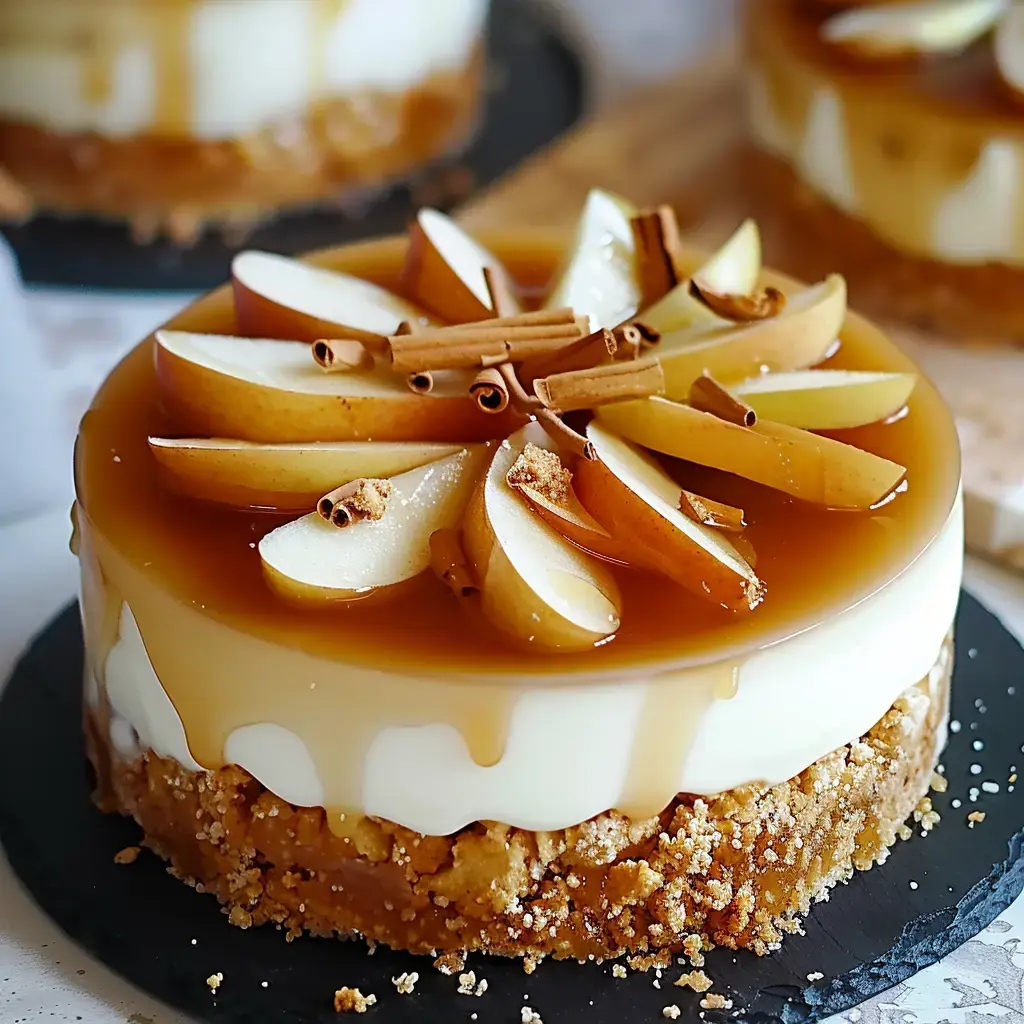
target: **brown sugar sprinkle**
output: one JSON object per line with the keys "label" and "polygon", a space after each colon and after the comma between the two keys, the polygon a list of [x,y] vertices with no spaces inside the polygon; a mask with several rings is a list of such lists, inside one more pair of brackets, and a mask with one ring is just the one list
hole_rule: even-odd
{"label": "brown sugar sprinkle", "polygon": [[377,1000],[373,993],[364,996],[358,988],[343,987],[335,991],[333,1005],[336,1013],[343,1013],[354,1012],[360,1014],[365,1013],[369,1007],[373,1006]]}
{"label": "brown sugar sprinkle", "polygon": [[689,960],[692,967],[699,968],[703,966],[705,961],[703,956],[704,944],[704,940],[702,936],[698,934],[691,934],[686,936],[682,943],[682,948],[684,953]]}
{"label": "brown sugar sprinkle", "polygon": [[457,972],[461,972],[465,966],[465,954],[460,952],[447,952],[437,957],[433,962],[433,966],[442,974],[449,976]]}
{"label": "brown sugar sprinkle", "polygon": [[785,308],[786,297],[779,289],[769,286],[762,293],[751,295],[725,294],[716,292],[701,283],[699,279],[694,279],[690,285],[691,294],[717,315],[732,322],[748,322],[766,319],[776,316]]}
{"label": "brown sugar sprinkle", "polygon": [[689,988],[696,992],[701,993],[708,991],[713,985],[712,980],[701,970],[695,970],[687,974],[683,974],[673,982],[674,987]]}
{"label": "brown sugar sprinkle", "polygon": [[968,827],[973,828],[975,824],[983,822],[986,817],[986,812],[980,811],[972,811],[967,816]]}
{"label": "brown sugar sprinkle", "polygon": [[570,496],[572,472],[564,468],[558,454],[531,443],[526,445],[506,475],[506,483],[515,490],[526,487],[536,491],[553,503],[562,504]]}
{"label": "brown sugar sprinkle", "polygon": [[339,528],[346,528],[361,520],[380,520],[385,515],[392,490],[392,484],[386,479],[360,478],[333,490],[320,499],[317,505],[317,513],[326,521]]}
{"label": "brown sugar sprinkle", "polygon": [[630,968],[638,972],[645,973],[652,969],[663,970],[671,965],[671,953],[666,948],[657,952],[640,955],[627,956],[627,962]]}
{"label": "brown sugar sprinkle", "polygon": [[140,846],[129,846],[122,849],[115,854],[113,858],[114,863],[120,865],[129,865],[134,863],[137,859],[141,852]]}

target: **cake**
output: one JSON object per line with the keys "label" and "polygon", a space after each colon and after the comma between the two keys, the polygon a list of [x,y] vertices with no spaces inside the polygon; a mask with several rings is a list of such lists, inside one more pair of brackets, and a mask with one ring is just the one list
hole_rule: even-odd
{"label": "cake", "polygon": [[275,924],[289,934],[354,935],[418,953],[571,958],[698,956],[713,944],[770,952],[832,886],[883,860],[915,810],[934,823],[925,801],[946,736],[954,616],[963,569],[959,453],[953,421],[935,391],[877,328],[847,310],[842,277],[806,287],[762,268],[757,227],[748,221],[711,257],[680,244],[670,210],[635,211],[624,199],[591,192],[572,241],[546,230],[507,229],[472,238],[444,214],[424,209],[405,236],[334,249],[302,261],[251,251],[235,257],[232,283],[202,299],[132,351],[108,378],[83,420],[77,446],[74,546],[81,562],[86,661],[85,728],[101,807],[135,817],[149,846],[186,882],[219,898],[234,925]]}
{"label": "cake", "polygon": [[1024,221],[1019,214],[1024,165],[1024,8],[999,0],[957,0],[839,3],[834,0],[755,0],[748,7],[749,70],[746,77],[749,117],[756,155],[750,166],[750,193],[757,213],[786,267],[805,275],[825,267],[845,273],[856,305],[965,339],[1024,341],[1024,313],[1017,298],[1024,283]]}
{"label": "cake", "polygon": [[482,36],[487,0],[271,0],[84,0],[0,4],[0,215],[23,218],[35,208],[127,219],[141,238],[165,231],[178,241],[192,241],[205,223],[247,228],[279,209],[331,201],[398,179],[460,144],[474,125],[482,70]]}

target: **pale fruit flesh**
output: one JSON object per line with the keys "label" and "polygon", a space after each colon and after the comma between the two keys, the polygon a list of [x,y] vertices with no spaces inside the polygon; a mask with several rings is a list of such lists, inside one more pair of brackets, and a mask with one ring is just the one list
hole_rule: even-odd
{"label": "pale fruit flesh", "polygon": [[635,313],[641,300],[641,292],[637,277],[636,252],[630,220],[637,212],[635,207],[622,198],[597,188],[589,193],[575,231],[574,239],[554,287],[545,301],[545,308],[571,307],[577,314],[589,316],[591,330],[616,327]]}
{"label": "pale fruit flesh", "polygon": [[[706,288],[719,294],[749,295],[756,286],[761,270],[761,240],[756,222],[747,219],[729,240],[692,275]],[[701,325],[722,325],[726,323],[690,292],[690,280],[685,280],[659,301],[641,313],[640,319],[663,334]]]}
{"label": "pale fruit flesh", "polygon": [[585,650],[618,630],[622,604],[616,583],[607,568],[572,545],[536,515],[506,481],[506,475],[528,441],[550,449],[551,442],[538,424],[529,424],[499,446],[484,479],[470,503],[464,526],[465,549],[481,589],[482,610],[497,628],[519,640],[544,649]]}
{"label": "pale fruit flesh", "polygon": [[[445,214],[433,209],[422,209],[409,230],[409,245],[400,280],[400,288],[404,293],[448,323],[460,323],[489,318],[496,315],[483,270],[489,268],[498,275],[508,296],[513,296],[512,279],[497,257],[474,239]],[[518,304],[513,298],[512,308],[504,312],[511,314],[519,311]]]}
{"label": "pale fruit flesh", "polygon": [[779,316],[744,325],[665,335],[659,353],[665,376],[667,397],[685,399],[693,382],[705,373],[722,382],[742,380],[767,372],[804,369],[823,361],[835,346],[846,313],[846,287],[842,277],[833,274],[823,282],[789,297],[785,309]]}
{"label": "pale fruit flesh", "polygon": [[402,321],[425,321],[422,310],[391,292],[372,283],[340,272],[315,267],[287,257],[258,251],[247,251],[237,255],[232,262],[232,279],[237,329],[242,335],[311,342],[321,338],[393,335]]}
{"label": "pale fruit flesh", "polygon": [[468,446],[425,442],[322,442],[269,444],[219,438],[149,438],[151,450],[161,470],[163,483],[193,498],[241,508],[256,508],[306,512],[314,508],[318,499],[332,489],[359,478],[389,478],[453,454]]}
{"label": "pale fruit flesh", "polygon": [[598,412],[599,419],[616,434],[658,452],[731,473],[816,504],[839,509],[869,509],[892,493],[904,479],[905,468],[881,457],[836,440],[762,419],[753,427],[743,427],[679,403],[660,398],[653,398],[602,407]]}
{"label": "pale fruit flesh", "polygon": [[381,363],[370,373],[325,373],[314,361],[307,346],[280,341],[161,331],[157,333],[156,365],[161,398],[184,433],[261,442],[371,440],[483,441],[504,429],[513,430],[517,420],[511,410],[495,416],[481,412],[467,393],[473,374],[453,370],[434,373],[434,390],[426,396],[413,393],[404,382]]}
{"label": "pale fruit flesh", "polygon": [[354,600],[380,588],[393,587],[420,574],[430,566],[430,537],[436,530],[457,528],[475,484],[487,461],[488,448],[463,451],[391,478],[392,492],[385,515],[377,521],[363,520],[343,529],[331,525],[314,512],[275,529],[261,540],[259,550],[266,579],[273,590],[286,600],[304,604],[324,604]]}
{"label": "pale fruit flesh", "polygon": [[761,600],[763,589],[752,568],[723,533],[695,522],[679,511],[680,486],[643,450],[616,437],[595,420],[588,427],[587,435],[597,450],[598,461],[583,462],[577,467],[576,482],[580,500],[615,538],[630,550],[630,563],[667,576],[699,596],[733,610],[750,610]]}
{"label": "pale fruit flesh", "polygon": [[730,392],[740,398],[762,418],[806,430],[831,430],[852,428],[887,419],[904,408],[916,384],[916,374],[839,370],[805,370],[759,376],[730,387]]}

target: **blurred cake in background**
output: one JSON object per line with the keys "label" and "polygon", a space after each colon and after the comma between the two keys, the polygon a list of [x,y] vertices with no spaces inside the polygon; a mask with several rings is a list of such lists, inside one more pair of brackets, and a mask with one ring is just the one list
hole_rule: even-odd
{"label": "blurred cake in background", "polygon": [[127,219],[140,238],[163,232],[187,243],[207,224],[251,226],[283,207],[310,205],[399,178],[457,146],[473,128],[480,92],[486,0],[142,0],[0,0],[0,215],[20,219],[36,209]]}
{"label": "blurred cake in background", "polygon": [[752,0],[748,8],[749,73],[747,78],[750,121],[758,157],[752,164],[751,197],[776,249],[772,257],[797,273],[813,276],[820,267],[842,270],[850,282],[852,299],[859,306],[967,338],[1024,341],[1024,73],[1024,5],[1006,0],[881,0],[853,3],[832,0]]}

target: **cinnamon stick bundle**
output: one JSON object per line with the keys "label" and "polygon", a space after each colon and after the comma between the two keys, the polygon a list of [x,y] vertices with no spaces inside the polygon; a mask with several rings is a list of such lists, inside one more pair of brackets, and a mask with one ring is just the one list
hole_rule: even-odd
{"label": "cinnamon stick bundle", "polygon": [[389,480],[373,478],[359,478],[337,488],[322,497],[317,504],[317,512],[326,521],[339,528],[346,528],[363,519],[378,520],[384,516],[392,491],[392,486]]}
{"label": "cinnamon stick bundle", "polygon": [[638,277],[642,296],[642,307],[650,306],[662,298],[680,282],[681,277],[678,271],[678,260],[680,245],[679,226],[674,212],[670,206],[660,206],[654,209],[643,211],[631,220],[636,252]]}
{"label": "cinnamon stick bundle", "polygon": [[738,425],[750,427],[755,425],[757,419],[755,411],[729,392],[711,376],[705,374],[694,381],[690,388],[688,399],[690,404],[694,409],[714,415],[719,418]]}
{"label": "cinnamon stick bundle", "polygon": [[617,362],[594,368],[557,374],[534,381],[534,390],[545,407],[563,412],[585,409],[622,400],[649,397],[665,393],[665,379],[660,360],[649,357],[629,362]]}
{"label": "cinnamon stick bundle", "polygon": [[320,339],[313,342],[311,351],[315,361],[327,372],[351,372],[364,371],[374,368],[374,357],[362,342],[343,339]]}

